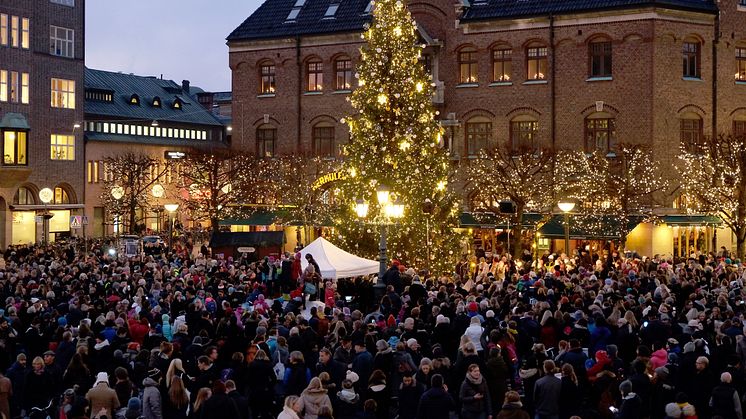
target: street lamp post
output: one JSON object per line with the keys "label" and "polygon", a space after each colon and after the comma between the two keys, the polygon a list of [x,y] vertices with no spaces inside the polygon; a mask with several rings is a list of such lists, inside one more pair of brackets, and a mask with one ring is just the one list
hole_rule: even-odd
{"label": "street lamp post", "polygon": [[169,249],[170,249],[172,245],[173,227],[174,222],[173,218],[174,212],[178,210],[179,204],[165,204],[164,206],[165,210],[169,212],[169,232],[168,245]]}
{"label": "street lamp post", "polygon": [[[382,213],[377,215],[378,222],[373,221],[380,226],[379,251],[379,273],[377,281],[374,287],[374,293],[376,298],[380,298],[384,294],[385,288],[383,277],[387,269],[387,264],[388,260],[387,253],[387,235],[388,225],[392,219],[397,219],[403,217],[405,208],[403,204],[397,199],[391,202],[391,192],[386,186],[380,185],[376,192],[377,199]],[[361,220],[367,217],[369,209],[369,205],[363,200],[356,201],[355,210],[358,216]]]}
{"label": "street lamp post", "polygon": [[565,247],[565,251],[566,255],[570,256],[570,235],[569,220],[570,212],[574,209],[576,204],[570,200],[564,200],[559,202],[558,201],[558,206],[564,214],[564,229]]}
{"label": "street lamp post", "polygon": [[43,220],[43,233],[42,244],[47,246],[48,242],[48,237],[49,221],[53,216],[48,210],[47,205],[53,200],[54,192],[49,188],[44,188],[39,191],[39,197],[44,205],[44,210],[42,214]]}

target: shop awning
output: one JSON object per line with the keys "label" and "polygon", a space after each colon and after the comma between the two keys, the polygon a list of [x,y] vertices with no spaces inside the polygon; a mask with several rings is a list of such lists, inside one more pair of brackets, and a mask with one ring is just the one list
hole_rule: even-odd
{"label": "shop awning", "polygon": [[675,226],[718,226],[722,224],[722,220],[718,216],[702,215],[666,215],[662,217],[662,222],[668,225]]}
{"label": "shop awning", "polygon": [[214,233],[210,240],[209,246],[213,248],[231,246],[229,247],[246,246],[262,247],[281,246],[284,244],[284,232],[226,232]]}
{"label": "shop awning", "polygon": [[30,127],[24,115],[17,113],[10,112],[5,114],[0,122],[0,128],[12,129],[25,130],[30,130]]}
{"label": "shop awning", "polygon": [[[618,217],[604,215],[595,217],[592,219],[579,219],[578,217],[570,216],[570,239],[614,239],[619,238],[617,223],[619,223]],[[557,214],[539,228],[539,232],[543,237],[554,238],[564,238],[564,215]],[[627,232],[633,229],[644,219],[639,216],[631,216],[627,223]]]}
{"label": "shop awning", "polygon": [[224,219],[219,222],[220,225],[238,225],[261,226],[266,226],[274,224],[281,223],[284,215],[288,213],[284,211],[259,211],[245,218],[240,218]]}
{"label": "shop awning", "polygon": [[[504,229],[508,229],[506,216],[499,215],[489,212],[462,212],[459,217],[459,227],[466,228]],[[532,213],[524,213],[522,219],[522,226],[527,227],[532,227],[544,217],[542,214]]]}

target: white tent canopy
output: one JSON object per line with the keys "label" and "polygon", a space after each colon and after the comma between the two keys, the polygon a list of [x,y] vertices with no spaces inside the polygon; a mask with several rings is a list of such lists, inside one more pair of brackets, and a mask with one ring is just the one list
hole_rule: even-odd
{"label": "white tent canopy", "polygon": [[305,258],[307,254],[311,254],[318,264],[321,271],[320,274],[325,279],[334,279],[367,275],[379,272],[379,261],[365,259],[349,253],[337,247],[322,237],[319,237],[300,251],[301,255],[301,265],[304,270],[308,264]]}

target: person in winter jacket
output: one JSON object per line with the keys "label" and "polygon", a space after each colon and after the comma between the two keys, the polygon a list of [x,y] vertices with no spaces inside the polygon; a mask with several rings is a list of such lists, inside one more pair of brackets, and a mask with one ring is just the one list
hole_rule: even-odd
{"label": "person in winter jacket", "polygon": [[171,324],[170,323],[170,317],[168,314],[164,314],[161,316],[162,320],[162,334],[165,339],[170,343],[173,339],[173,329]]}
{"label": "person in winter jacket", "polygon": [[221,380],[216,380],[213,385],[212,390],[212,395],[204,404],[204,408],[202,417],[205,419],[234,419],[243,418],[235,402],[227,395],[226,387]]}
{"label": "person in winter jacket", "polygon": [[530,419],[529,415],[523,408],[523,406],[520,400],[520,395],[514,391],[508,391],[505,396],[505,400],[500,411],[497,416],[497,419]]}
{"label": "person in winter jacket", "polygon": [[408,372],[403,374],[402,381],[399,392],[399,419],[415,419],[417,412],[417,405],[424,391],[424,386],[416,381],[414,372]]}
{"label": "person in winter jacket", "polygon": [[456,405],[452,397],[448,392],[448,388],[444,384],[444,378],[439,374],[434,374],[431,380],[431,388],[422,395],[418,407],[416,419],[450,419],[450,412],[455,410]]}
{"label": "person in winter jacket", "polygon": [[719,416],[725,419],[743,419],[743,414],[739,394],[732,384],[732,377],[730,373],[724,371],[720,378],[721,383],[713,389],[710,401],[711,413],[713,417]]}
{"label": "person in winter jacket", "polygon": [[490,395],[486,380],[482,377],[479,365],[472,364],[468,367],[465,379],[460,387],[459,398],[462,404],[461,413],[462,418],[467,419],[484,419],[492,416],[492,404]]}
{"label": "person in winter jacket", "polygon": [[310,382],[307,388],[302,392],[300,397],[296,403],[297,411],[303,413],[303,419],[317,419],[319,411],[325,406],[331,408],[331,402],[326,390],[323,387],[321,381],[318,377],[314,377]]}
{"label": "person in winter jacket", "polygon": [[86,398],[90,405],[91,416],[98,415],[104,408],[108,412],[107,415],[113,415],[120,406],[116,391],[109,387],[109,377],[104,371],[97,374],[94,387],[86,393]]}
{"label": "person in winter jacket", "polygon": [[161,397],[157,382],[152,377],[148,377],[143,380],[143,389],[144,387],[143,396],[143,419],[163,419]]}
{"label": "person in winter jacket", "polygon": [[[335,414],[336,419],[352,419],[356,417],[360,406],[360,396],[355,391],[354,384],[351,379],[345,379],[342,383],[342,390],[337,393],[337,398],[339,401]],[[349,372],[347,376],[351,376]]]}
{"label": "person in winter jacket", "polygon": [[290,395],[285,398],[284,405],[282,410],[276,419],[299,419],[299,412],[296,406],[297,406],[298,396],[294,395]]}
{"label": "person in winter jacket", "polygon": [[642,401],[638,395],[632,391],[633,387],[632,382],[626,380],[620,384],[619,389],[622,396],[622,402],[620,408],[615,413],[616,419],[636,419],[641,417],[641,407]]}

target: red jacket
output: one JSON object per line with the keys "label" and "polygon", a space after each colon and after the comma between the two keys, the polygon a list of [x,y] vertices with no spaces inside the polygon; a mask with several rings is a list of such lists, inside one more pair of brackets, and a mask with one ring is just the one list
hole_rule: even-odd
{"label": "red jacket", "polygon": [[146,319],[143,319],[140,321],[133,319],[129,319],[128,322],[129,332],[132,340],[140,344],[143,344],[144,339],[149,332],[150,328],[148,323]]}

